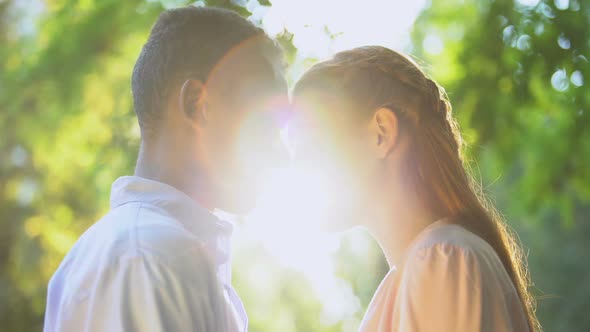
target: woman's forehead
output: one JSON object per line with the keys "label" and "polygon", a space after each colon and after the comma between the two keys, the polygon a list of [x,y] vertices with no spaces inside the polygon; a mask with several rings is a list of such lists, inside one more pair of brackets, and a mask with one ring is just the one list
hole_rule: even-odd
{"label": "woman's forehead", "polygon": [[311,91],[311,89],[294,96],[292,101],[293,115],[294,120],[298,125],[316,127],[323,127],[328,126],[343,129],[349,129],[361,120],[360,119],[352,104],[347,101],[346,97],[339,96],[329,92],[323,91]]}
{"label": "woman's forehead", "polygon": [[323,113],[335,111],[350,113],[353,108],[352,101],[345,95],[334,91],[330,89],[316,88],[308,88],[293,96],[293,107],[295,111],[304,112]]}

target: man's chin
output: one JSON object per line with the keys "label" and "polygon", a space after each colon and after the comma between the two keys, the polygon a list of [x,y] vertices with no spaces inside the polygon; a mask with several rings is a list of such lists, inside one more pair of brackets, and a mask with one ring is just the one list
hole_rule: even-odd
{"label": "man's chin", "polygon": [[250,195],[238,196],[228,197],[228,198],[220,209],[221,209],[232,214],[240,216],[244,216],[248,214],[256,207],[257,199],[257,195]]}

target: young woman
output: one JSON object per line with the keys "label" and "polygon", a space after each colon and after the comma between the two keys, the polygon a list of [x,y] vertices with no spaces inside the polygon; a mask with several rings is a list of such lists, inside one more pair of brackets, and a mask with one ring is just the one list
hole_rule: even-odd
{"label": "young woman", "polygon": [[540,327],[534,312],[534,300],[528,290],[529,281],[524,258],[515,238],[496,211],[484,198],[463,165],[462,142],[457,125],[451,114],[451,106],[442,88],[426,76],[416,63],[406,56],[383,47],[367,46],[338,53],[330,60],[316,64],[297,82],[293,95],[297,113],[294,123],[298,156],[331,175],[340,174],[338,193],[353,199],[336,201],[339,223],[364,225],[379,243],[391,268],[374,295],[361,325],[360,331],[538,331]]}

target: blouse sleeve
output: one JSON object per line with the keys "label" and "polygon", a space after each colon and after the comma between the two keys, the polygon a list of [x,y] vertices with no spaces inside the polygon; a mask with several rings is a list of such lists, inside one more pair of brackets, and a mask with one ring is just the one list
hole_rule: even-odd
{"label": "blouse sleeve", "polygon": [[457,332],[490,331],[517,331],[511,326],[505,291],[494,282],[488,282],[487,276],[483,273],[476,255],[467,249],[448,244],[437,244],[432,247],[421,249],[415,253],[402,272],[398,298],[394,315],[396,324],[396,331],[452,331]]}

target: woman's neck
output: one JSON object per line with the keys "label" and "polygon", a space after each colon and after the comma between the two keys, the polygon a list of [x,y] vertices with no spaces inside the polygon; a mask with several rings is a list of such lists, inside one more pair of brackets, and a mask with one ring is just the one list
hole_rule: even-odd
{"label": "woman's neck", "polygon": [[381,195],[384,199],[378,211],[376,218],[367,223],[366,227],[379,244],[386,258],[390,268],[400,264],[405,253],[413,241],[424,229],[443,216],[436,216],[418,200],[417,195],[412,195],[407,193],[399,193],[391,192],[387,195]]}

